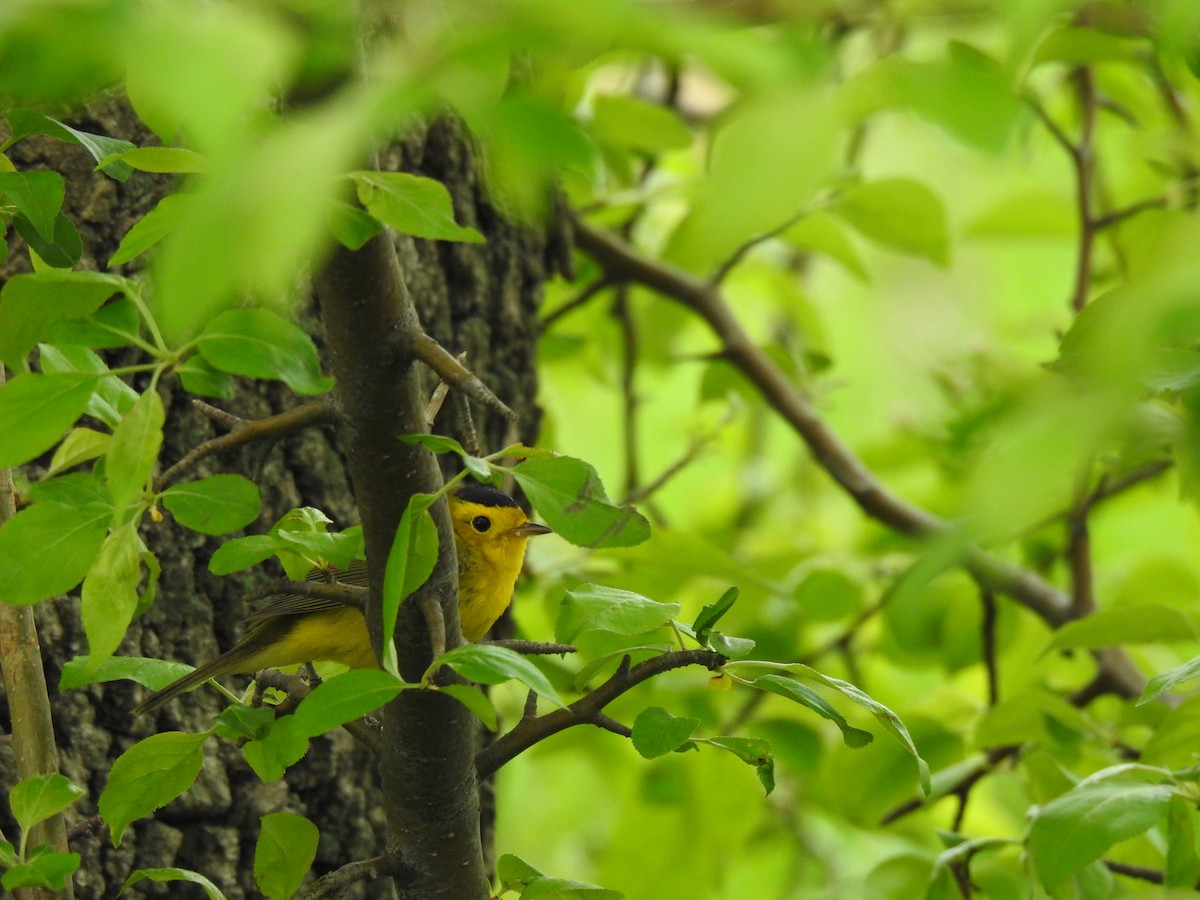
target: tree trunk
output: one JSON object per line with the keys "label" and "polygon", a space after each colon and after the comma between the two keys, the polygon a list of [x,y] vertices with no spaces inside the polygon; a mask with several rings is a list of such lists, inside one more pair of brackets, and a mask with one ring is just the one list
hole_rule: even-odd
{"label": "tree trunk", "polygon": [[[520,416],[516,425],[487,410],[473,409],[481,444],[486,451],[536,436],[535,315],[542,286],[563,243],[557,222],[548,234],[513,225],[486,196],[472,144],[457,121],[447,117],[413,133],[386,152],[386,166],[429,175],[448,185],[461,223],[475,226],[488,237],[485,245],[439,243],[396,237],[400,265],[425,329],[453,353],[468,352],[467,364]],[[375,761],[349,734],[339,730],[311,741],[308,755],[280,783],[262,784],[229,742],[211,741],[198,783],[177,800],[127,831],[119,848],[113,848],[105,827],[87,829],[70,844],[84,858],[74,886],[80,900],[115,897],[129,872],[142,867],[181,866],[206,874],[231,898],[258,896],[251,863],[261,815],[285,809],[310,817],[322,831],[313,876],[384,851],[386,823]],[[93,816],[112,761],[131,744],[158,730],[201,730],[222,702],[213,691],[202,689],[173,702],[153,717],[131,718],[127,712],[145,692],[130,682],[116,682],[59,693],[56,688],[64,661],[87,651],[76,595],[40,603],[36,610],[64,774],[87,789],[87,796],[68,811],[68,828]],[[244,577],[216,578],[206,567],[220,541],[177,527],[169,517],[161,524],[144,523],[141,535],[158,555],[164,569],[156,603],[131,630],[118,653],[199,662],[235,643],[245,610],[240,595],[280,573],[260,570]],[[136,173],[123,185],[92,171],[93,162],[82,147],[33,137],[16,144],[10,155],[21,168],[52,168],[67,179],[66,213],[79,226],[86,250],[78,268],[102,270],[124,233],[166,190],[168,179]],[[247,531],[261,533],[289,508],[305,505],[325,510],[339,530],[359,520],[343,451],[331,429],[314,429],[284,441],[260,460],[256,451],[210,461],[208,470],[254,474],[261,461],[262,517]],[[161,460],[168,465],[215,432],[211,422],[194,410],[175,382],[169,380],[160,388],[169,414]],[[146,144],[155,142],[123,103],[109,99],[68,120],[73,126]],[[243,418],[260,417],[295,405],[298,400],[279,384],[242,385],[237,398],[222,405]],[[0,273],[5,278],[28,268],[25,250],[13,234],[9,263]],[[0,741],[0,781],[6,789],[16,780],[8,741]],[[348,896],[382,898],[395,895],[390,884],[357,885]],[[454,402],[447,401],[435,430],[459,434]],[[142,882],[137,889],[147,896],[172,896],[172,886]],[[10,731],[7,698],[0,698],[0,730]],[[6,805],[0,803],[0,830],[14,833]],[[428,397],[436,380],[422,371],[421,395]],[[44,473],[33,464],[26,473],[32,481]]]}

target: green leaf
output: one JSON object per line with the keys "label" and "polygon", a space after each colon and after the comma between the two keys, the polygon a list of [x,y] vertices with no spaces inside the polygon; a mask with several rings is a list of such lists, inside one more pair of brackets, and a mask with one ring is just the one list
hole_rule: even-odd
{"label": "green leaf", "polygon": [[1137,782],[1122,779],[1094,781],[1089,779],[1046,804],[1033,810],[1033,818],[1027,836],[1027,848],[1041,883],[1049,891],[1097,859],[1115,843],[1143,833],[1161,821],[1174,791],[1170,786]]}
{"label": "green leaf", "polygon": [[299,394],[315,395],[329,392],[333,381],[321,374],[319,357],[311,338],[300,328],[267,309],[230,309],[216,316],[206,326],[197,339],[198,349],[207,362],[219,370],[249,377],[281,380]]}
{"label": "green leaf", "polygon": [[243,752],[247,763],[264,782],[276,781],[282,778],[288,768],[304,756],[308,748],[308,737],[296,733],[292,724],[292,716],[277,721],[263,738],[250,741],[244,745]]}
{"label": "green leaf", "polygon": [[400,232],[427,239],[483,243],[485,238],[475,229],[457,224],[450,195],[444,184],[432,179],[406,173],[359,171],[351,173],[349,177],[356,183],[359,201],[374,218]]}
{"label": "green leaf", "polygon": [[1033,60],[1034,65],[1050,62],[1059,62],[1080,65],[1111,61],[1122,62],[1136,62],[1141,54],[1147,49],[1144,39],[1134,39],[1094,28],[1070,26],[1063,26],[1048,33],[1035,52]]}
{"label": "green leaf", "polygon": [[9,791],[10,808],[22,831],[27,832],[33,827],[60,812],[86,794],[85,790],[60,773],[29,776],[18,783]]}
{"label": "green leaf", "polygon": [[494,705],[489,697],[474,686],[461,684],[440,685],[438,690],[458,700],[479,719],[488,730],[495,732],[498,728],[498,716]]}
{"label": "green leaf", "polygon": [[924,184],[908,179],[895,178],[862,184],[849,188],[833,209],[837,214],[864,235],[898,251],[924,258],[943,268],[949,265],[949,237],[945,211],[939,198]]}
{"label": "green leaf", "polygon": [[99,457],[106,452],[111,436],[89,428],[79,427],[71,430],[56,449],[47,472],[47,476],[53,476],[88,460]]}
{"label": "green leaf", "polygon": [[163,506],[170,511],[181,524],[198,532],[215,535],[222,534],[242,528],[257,519],[261,511],[261,500],[258,486],[244,477],[236,475],[213,475],[191,482],[174,485],[160,495]]}
{"label": "green leaf", "polygon": [[15,376],[0,388],[0,469],[25,463],[46,451],[62,437],[84,411],[96,383],[95,377],[82,374],[46,374],[24,373]]}
{"label": "green leaf", "polygon": [[757,643],[752,639],[730,636],[715,631],[710,634],[709,646],[716,652],[729,659],[739,659],[743,658],[753,651]]}
{"label": "green leaf", "polygon": [[296,733],[305,737],[314,737],[325,733],[343,724],[373,712],[392,700],[406,687],[405,683],[385,671],[371,669],[354,669],[333,677],[319,685],[300,703],[291,717],[292,725]]}
{"label": "green leaf", "polygon": [[861,281],[868,281],[868,274],[858,250],[842,226],[831,216],[824,212],[815,212],[807,215],[781,233],[781,238],[789,244],[802,250],[820,253],[839,263],[844,269]]}
{"label": "green leaf", "polygon": [[42,343],[39,347],[40,360],[43,373],[74,373],[96,375],[95,389],[85,408],[86,413],[99,419],[114,429],[119,425],[122,417],[132,409],[140,395],[136,391],[119,378],[111,374],[106,364],[97,354],[82,346],[53,346]]}
{"label": "green leaf", "polygon": [[512,679],[518,680],[559,707],[565,706],[544,674],[531,661],[511,650],[500,646],[485,644],[466,644],[455,648],[436,659],[422,680],[427,681],[434,670],[442,666],[449,666],[467,679],[483,684],[497,684]]}
{"label": "green leaf", "polygon": [[94,272],[52,271],[16,275],[9,279],[0,292],[0,360],[16,371],[27,371],[27,356],[36,344],[46,339],[53,325],[62,320],[85,319],[97,311],[108,298],[127,289],[127,282],[121,277]]}
{"label": "green leaf", "polygon": [[565,900],[621,900],[625,895],[620,892],[580,882],[550,877],[518,857],[506,853],[497,861],[496,874],[502,886],[502,892],[521,891],[519,900],[533,900],[544,897],[559,897]]}
{"label": "green leaf", "polygon": [[285,544],[275,534],[247,536],[226,541],[211,557],[209,563],[209,571],[217,575],[226,575],[255,565],[267,559]]}
{"label": "green leaf", "polygon": [[259,890],[271,900],[289,900],[300,886],[315,857],[319,840],[318,827],[304,817],[288,812],[276,812],[261,817],[261,827],[255,850],[254,875]]}
{"label": "green leaf", "polygon": [[708,640],[713,628],[722,617],[732,608],[738,597],[739,591],[738,587],[730,587],[714,603],[704,606],[692,625],[692,629],[696,639],[702,646],[708,646]]}
{"label": "green leaf", "polygon": [[207,172],[211,167],[210,161],[204,155],[185,148],[151,147],[131,147],[118,155],[118,160],[137,170],[156,173],[178,173],[182,174]]}
{"label": "green leaf", "polygon": [[121,642],[138,606],[138,585],[143,547],[134,524],[130,522],[115,529],[105,541],[83,581],[81,607],[82,618],[89,645],[89,664],[97,668],[114,653]]}
{"label": "green leaf", "polygon": [[[64,593],[74,587],[83,579],[104,542],[111,511],[100,507],[79,508],[44,502],[39,502],[20,511],[0,529],[0,600],[13,605],[28,605]],[[52,559],[55,565],[45,565],[46,559]]]}
{"label": "green leaf", "polygon": [[235,382],[233,377],[212,367],[200,354],[193,354],[176,370],[182,385],[188,393],[228,400],[235,396]]}
{"label": "green leaf", "polygon": [[401,603],[429,579],[437,562],[438,548],[437,529],[428,510],[433,500],[432,495],[417,493],[411,496],[396,530],[386,565],[382,595],[383,659],[384,668],[398,677],[399,670],[393,640],[396,622]]}
{"label": "green leaf", "polygon": [[757,678],[751,683],[752,687],[785,697],[811,709],[823,717],[835,723],[841,731],[846,745],[853,748],[861,748],[870,743],[874,737],[871,733],[851,726],[842,714],[811,688],[793,679],[777,674],[767,674]]}
{"label": "green leaf", "polygon": [[83,146],[98,164],[96,168],[102,170],[111,177],[120,182],[126,181],[132,172],[129,166],[116,158],[125,150],[135,146],[129,141],[78,130],[60,121],[29,110],[19,109],[9,112],[8,118],[14,132],[9,142],[34,134],[42,134],[67,142]]}
{"label": "green leaf", "polygon": [[24,886],[31,887],[41,887],[56,891],[62,891],[67,880],[80,866],[80,856],[76,853],[57,852],[46,846],[42,846],[35,849],[28,857],[26,861],[7,870],[0,879],[0,885],[9,890]]}
{"label": "green leaf", "polygon": [[774,761],[769,742],[763,739],[726,736],[694,739],[696,743],[714,746],[732,753],[744,762],[756,768],[756,773],[768,796],[773,792],[775,784],[774,775]]}
{"label": "green leaf", "polygon": [[580,546],[595,547],[622,547],[636,545],[648,539],[650,532],[649,522],[632,507],[617,507],[609,501],[595,469],[583,460],[562,456],[527,459],[512,470],[513,475],[532,503],[551,528],[567,541]]}
{"label": "green leaf", "polygon": [[415,433],[411,434],[400,435],[399,438],[403,443],[422,446],[436,454],[453,453],[463,458],[468,455],[466,451],[458,441],[450,437],[438,434]]}
{"label": "green leaf", "polygon": [[636,97],[621,95],[597,95],[593,101],[593,116],[588,128],[600,141],[620,148],[654,153],[688,147],[693,139],[690,129],[672,108],[649,103]]}
{"label": "green leaf", "polygon": [[119,845],[124,831],[131,822],[163,806],[181,794],[195,781],[203,763],[203,746],[208,733],[192,734],[177,732],[165,732],[148,737],[130,747],[114,762],[98,804],[100,814],[109,825],[114,847]]}
{"label": "green leaf", "polygon": [[72,658],[64,664],[59,683],[59,691],[71,690],[91,684],[108,682],[116,680],[131,680],[154,691],[161,690],[193,670],[193,666],[173,661],[145,657],[111,656],[97,664],[87,655]]}
{"label": "green leaf", "polygon": [[276,723],[275,709],[269,706],[255,707],[237,703],[228,706],[219,713],[213,723],[214,729],[218,735],[230,740],[261,740],[267,737]]}
{"label": "green leaf", "polygon": [[696,718],[674,716],[661,707],[651,707],[642,711],[635,720],[632,730],[632,742],[634,747],[643,758],[650,759],[675,751],[685,744],[700,724],[700,720]]}
{"label": "green leaf", "polygon": [[116,251],[107,263],[110,268],[125,264],[139,256],[175,230],[191,207],[192,199],[190,195],[182,194],[171,194],[162,198],[155,207],[148,212],[132,226],[122,239]]}
{"label": "green leaf", "polygon": [[892,710],[875,700],[851,683],[825,675],[806,665],[798,664],[791,667],[802,677],[806,677],[837,690],[850,699],[870,712],[884,729],[905,748],[917,763],[919,779],[923,791],[927,796],[931,790],[930,770],[927,763],[918,752],[904,723]]}
{"label": "green leaf", "polygon": [[632,592],[596,584],[584,584],[568,590],[560,607],[555,628],[555,639],[560,642],[569,642],[584,631],[604,631],[627,635],[639,634],[667,624],[682,609],[679,603],[661,603]]}
{"label": "green leaf", "polygon": [[383,231],[385,226],[379,220],[357,207],[340,200],[334,200],[329,210],[328,222],[330,230],[338,241],[350,250],[358,250],[373,237]]}
{"label": "green leaf", "polygon": [[126,880],[122,888],[122,894],[131,886],[143,880],[149,880],[155,882],[170,882],[179,881],[200,885],[209,900],[226,900],[225,895],[206,877],[191,870],[175,867],[138,869],[131,873]]}
{"label": "green leaf", "polygon": [[116,517],[120,518],[131,503],[141,502],[154,468],[162,442],[165,413],[162,401],[155,389],[149,387],[138,399],[131,410],[123,417],[114,431],[106,457],[105,475],[111,494]]}
{"label": "green leaf", "polygon": [[1066,623],[1055,632],[1045,651],[1070,648],[1095,648],[1144,643],[1168,643],[1197,640],[1194,620],[1180,609],[1162,604],[1139,604],[1098,610],[1084,618]]}
{"label": "green leaf", "polygon": [[65,194],[65,181],[59,173],[51,171],[35,171],[31,172],[0,172],[0,194],[4,195],[10,204],[16,208],[44,241],[52,242],[55,236],[56,224]]}
{"label": "green leaf", "polygon": [[1151,678],[1137,702],[1139,706],[1154,700],[1162,694],[1200,676],[1200,655],[1180,666],[1159,674]]}
{"label": "green leaf", "polygon": [[1200,877],[1200,859],[1196,848],[1195,805],[1176,793],[1168,802],[1166,817],[1166,829],[1167,845],[1164,883],[1167,888],[1181,888],[1192,889]]}
{"label": "green leaf", "polygon": [[57,268],[69,269],[79,262],[82,255],[82,239],[74,224],[61,211],[54,220],[53,236],[48,239],[42,236],[23,214],[18,214],[13,220],[13,224],[18,233],[25,241],[33,254],[47,265]]}

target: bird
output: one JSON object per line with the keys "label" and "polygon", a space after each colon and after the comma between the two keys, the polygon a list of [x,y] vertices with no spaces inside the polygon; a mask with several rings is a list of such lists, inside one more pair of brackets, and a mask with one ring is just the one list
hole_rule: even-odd
{"label": "bird", "polygon": [[[335,661],[353,668],[379,668],[362,611],[334,600],[293,594],[282,594],[244,620],[245,634],[234,647],[146,698],[131,711],[133,716],[153,711],[187,690],[216,676],[254,672],[261,669],[317,661]],[[473,642],[483,637],[509,605],[530,537],[551,532],[550,527],[531,521],[513,498],[490,484],[468,482],[447,496],[459,567],[459,608],[461,629],[466,640]],[[341,583],[364,587],[368,584],[366,564],[357,560],[335,574]],[[326,576],[321,570],[314,570],[308,580],[319,580]]]}

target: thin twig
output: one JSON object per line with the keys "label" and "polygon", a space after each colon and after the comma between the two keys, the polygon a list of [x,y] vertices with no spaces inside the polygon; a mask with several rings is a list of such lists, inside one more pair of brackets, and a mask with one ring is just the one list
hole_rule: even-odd
{"label": "thin twig", "polygon": [[[273,441],[314,425],[330,423],[336,419],[334,409],[330,398],[321,398],[279,414],[255,420],[244,420],[226,413],[224,421],[234,421],[233,430],[229,433],[206,441],[189,452],[178,462],[161,474],[154,484],[154,491],[159,492],[178,481],[205,459],[213,455],[261,441]],[[220,411],[201,401],[194,401],[194,405],[211,418]]]}
{"label": "thin twig", "polygon": [[640,503],[656,493],[672,479],[696,460],[734,417],[735,411],[731,408],[714,428],[692,439],[682,455],[669,465],[655,478],[631,492],[621,501],[621,505],[635,504]]}
{"label": "thin twig", "polygon": [[988,702],[989,709],[999,702],[999,680],[996,646],[997,603],[994,593],[989,587],[979,585],[981,603],[983,608],[981,626],[981,656],[987,674]]}
{"label": "thin twig", "polygon": [[583,306],[599,293],[605,289],[611,286],[611,282],[604,276],[593,281],[586,286],[573,298],[542,318],[540,322],[541,330],[544,332],[560,319],[571,312]]}
{"label": "thin twig", "polygon": [[756,247],[767,241],[776,237],[784,231],[802,219],[809,213],[805,210],[792,216],[772,229],[748,239],[735,249],[731,255],[719,266],[709,279],[709,283],[715,287],[721,285],[733,269]]}
{"label": "thin twig", "polygon": [[1096,233],[1095,218],[1093,207],[1095,164],[1094,139],[1097,104],[1097,95],[1092,69],[1088,66],[1081,66],[1076,71],[1078,86],[1081,124],[1079,141],[1072,156],[1076,171],[1076,196],[1080,225],[1079,245],[1076,278],[1071,300],[1071,308],[1078,313],[1087,303],[1092,277],[1092,262]]}
{"label": "thin twig", "polygon": [[506,648],[523,655],[559,655],[577,652],[577,647],[569,644],[531,641],[514,639],[502,639],[488,642],[491,646],[497,646]]}
{"label": "thin twig", "polygon": [[441,657],[446,651],[447,638],[445,617],[441,604],[441,599],[436,592],[423,591],[419,594],[418,603],[428,628],[431,648],[431,654],[434,659]]}
{"label": "thin twig", "polygon": [[701,665],[712,670],[719,669],[726,661],[725,657],[708,650],[684,650],[664,653],[630,667],[627,655],[612,676],[593,691],[568,706],[536,717],[523,719],[510,731],[475,756],[477,773],[481,779],[486,778],[531,746],[565,729],[582,724],[589,724],[607,728],[610,720],[605,719],[605,725],[599,719],[605,706],[638,684],[671,670],[693,665]]}
{"label": "thin twig", "polygon": [[411,353],[435,372],[442,380],[471,398],[493,409],[509,420],[517,421],[517,414],[499,399],[480,379],[463,365],[434,339],[424,332],[419,332],[412,338]]}
{"label": "thin twig", "polygon": [[1102,860],[1103,865],[1113,873],[1155,884],[1163,884],[1165,879],[1163,872],[1146,867],[1110,860]]}
{"label": "thin twig", "polygon": [[356,861],[344,865],[313,882],[304,893],[299,895],[300,900],[318,900],[322,898],[338,896],[356,883],[373,880],[386,876],[393,876],[402,881],[403,866],[387,854],[368,859]]}
{"label": "thin twig", "polygon": [[1168,205],[1168,198],[1164,196],[1145,199],[1125,207],[1100,216],[1094,220],[1093,225],[1095,231],[1100,232],[1110,228],[1145,211],[1164,208]]}
{"label": "thin twig", "polygon": [[624,470],[624,492],[627,496],[635,491],[640,481],[639,460],[639,434],[637,413],[639,400],[636,389],[636,374],[638,366],[638,338],[629,303],[629,285],[619,285],[615,291],[611,314],[618,324],[621,340],[620,364],[621,368],[622,427]]}

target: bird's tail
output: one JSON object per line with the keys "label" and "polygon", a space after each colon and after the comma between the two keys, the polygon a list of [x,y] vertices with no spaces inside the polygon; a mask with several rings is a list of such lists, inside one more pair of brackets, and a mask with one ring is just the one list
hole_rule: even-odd
{"label": "bird's tail", "polygon": [[262,649],[249,639],[244,640],[211,661],[197,668],[166,687],[152,694],[131,710],[131,715],[137,716],[157,709],[181,694],[216,676],[251,671],[256,668],[251,661]]}

